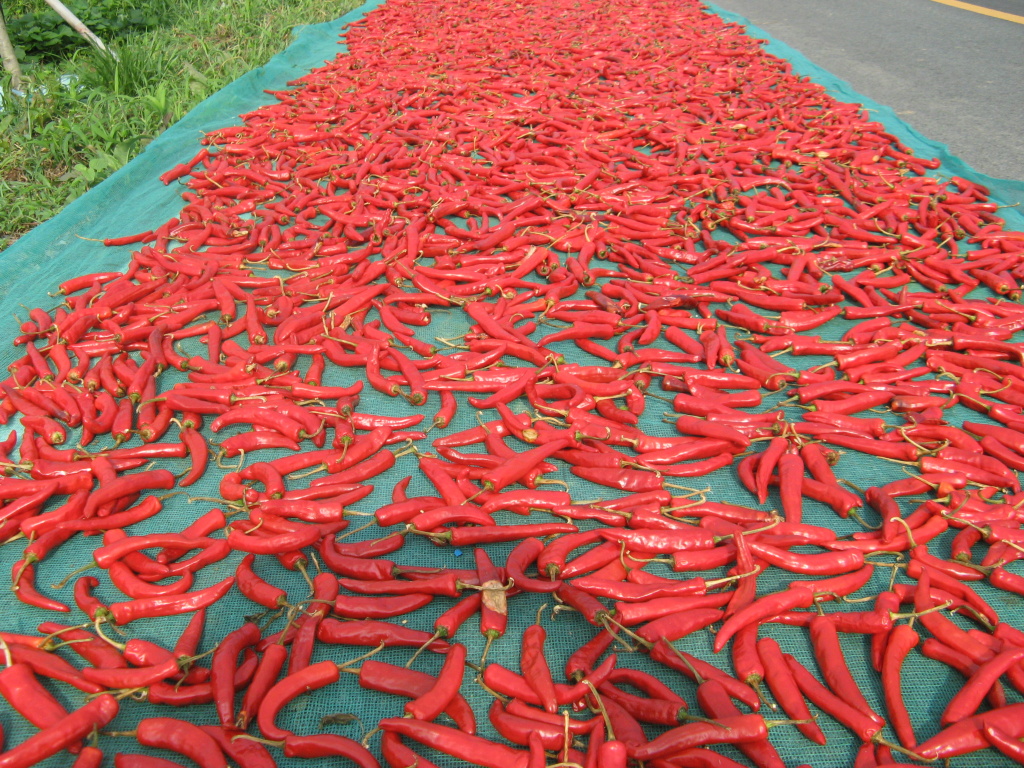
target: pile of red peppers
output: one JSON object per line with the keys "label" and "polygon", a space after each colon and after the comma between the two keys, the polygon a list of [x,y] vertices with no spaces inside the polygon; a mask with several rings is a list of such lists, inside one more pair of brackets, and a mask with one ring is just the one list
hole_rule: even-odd
{"label": "pile of red peppers", "polygon": [[[344,757],[363,768],[430,768],[439,754],[489,768],[784,767],[769,729],[799,729],[808,765],[839,765],[818,722],[845,729],[860,742],[855,768],[941,760],[987,749],[1024,764],[1024,635],[1020,615],[1024,437],[1024,308],[1020,303],[1024,233],[1009,231],[985,188],[915,155],[856,104],[842,104],[694,1],[567,0],[443,3],[391,0],[348,29],[348,52],[300,79],[161,178],[183,188],[181,214],[151,231],[104,242],[136,246],[126,270],[67,280],[56,309],[33,308],[14,342],[21,355],[0,387],[0,420],[14,428],[0,447],[0,542],[21,554],[11,571],[12,592],[23,604],[55,613],[32,634],[0,631],[2,725],[19,716],[39,730],[26,740],[2,745],[0,768],[26,768],[61,752],[52,764],[128,768],[180,765],[148,753],[158,748],[205,768],[268,768],[279,758]],[[368,691],[407,698],[360,742],[311,723],[299,733],[281,727],[277,717],[298,695],[325,696],[347,673]],[[521,637],[505,636],[508,617],[528,592],[591,626],[563,669],[551,669],[545,643],[569,619],[538,618]],[[937,724],[910,718],[901,670],[912,653],[946,665],[963,683],[911,694],[946,699]],[[46,560],[71,538],[93,536],[92,568],[53,590]],[[234,589],[263,611],[204,643],[205,620]],[[159,524],[191,501],[179,490],[219,476],[217,505],[178,527]],[[172,648],[132,635],[158,617],[191,616]],[[843,649],[869,652],[885,701],[871,701]],[[430,544],[468,554],[462,568],[425,568],[411,551]],[[167,711],[120,732],[114,718],[139,697]],[[882,484],[860,488],[843,475],[856,456],[876,458]],[[809,639],[814,665],[783,652],[769,624]],[[408,403],[410,416],[370,412],[364,387]],[[712,472],[750,492],[722,496],[702,487]],[[486,660],[493,643],[517,650],[518,670]],[[307,595],[281,585],[274,561],[305,579]],[[405,667],[372,658],[381,647],[407,649]],[[406,615],[430,605],[433,629],[409,628]],[[479,623],[485,658],[468,658],[466,638]],[[194,725],[195,705],[214,707],[218,725]],[[421,671],[424,651],[444,655],[437,675]],[[57,683],[81,692],[74,708],[52,694]],[[486,715],[466,699],[481,688],[493,696]],[[715,654],[697,654],[689,641],[710,632]],[[368,507],[373,491],[384,483],[392,500]],[[464,332],[440,339],[437,325]],[[210,580],[227,563],[234,576]]]}

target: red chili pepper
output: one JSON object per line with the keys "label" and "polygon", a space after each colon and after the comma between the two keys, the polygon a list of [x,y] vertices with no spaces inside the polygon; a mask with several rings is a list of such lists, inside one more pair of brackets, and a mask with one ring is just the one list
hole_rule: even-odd
{"label": "red chili pepper", "polygon": [[0,755],[0,768],[29,768],[75,744],[95,730],[102,729],[114,719],[119,709],[116,699],[108,694],[102,694],[66,716],[60,721],[40,731],[21,743]]}
{"label": "red chili pepper", "polygon": [[725,687],[731,697],[755,710],[759,709],[760,701],[752,688],[697,657],[675,649],[668,643],[659,639],[649,652],[652,659],[681,673],[698,683],[708,679],[715,679]]}
{"label": "red chili pepper", "polygon": [[873,741],[876,735],[881,731],[882,725],[853,707],[831,692],[791,656],[784,654],[786,662],[804,696],[851,731],[862,741]]}
{"label": "red chili pepper", "polygon": [[449,706],[457,694],[462,681],[465,665],[466,651],[465,646],[455,643],[447,651],[445,661],[435,683],[430,690],[405,705],[405,713],[414,718],[425,721],[432,721]]}
{"label": "red chili pepper", "polygon": [[386,731],[410,738],[450,756],[469,761],[487,768],[526,768],[528,753],[513,749],[482,738],[439,725],[406,718],[385,718],[379,722],[379,727]]}
{"label": "red chili pepper", "polygon": [[[372,660],[366,660],[361,666],[359,672],[359,681],[361,686],[370,690],[410,697],[421,697],[430,691],[437,682],[435,678],[425,673]],[[456,694],[445,709],[463,732],[474,734],[476,728],[473,710],[461,695]]]}
{"label": "red chili pepper", "polygon": [[943,712],[940,721],[941,725],[951,725],[975,714],[984,697],[1001,676],[1012,666],[1018,664],[1024,657],[1024,648],[1011,648],[1002,652],[980,665],[964,685],[951,700]]}
{"label": "red chili pepper", "polygon": [[24,664],[16,663],[0,671],[0,694],[11,707],[39,729],[46,729],[56,724],[68,715],[67,709],[39,682],[31,668]]}
{"label": "red chili pepper", "polygon": [[721,651],[733,634],[745,625],[766,620],[779,613],[797,608],[807,608],[814,604],[814,592],[807,588],[792,587],[788,590],[764,596],[738,611],[724,621],[716,636],[713,647],[715,652]]}
{"label": "red chili pepper", "polygon": [[227,757],[238,764],[239,768],[276,768],[276,763],[267,748],[255,740],[236,738],[239,734],[229,729],[223,729],[216,726],[199,726],[204,732],[211,736]]}
{"label": "red chili pepper", "polygon": [[836,623],[828,616],[818,616],[810,622],[810,636],[816,660],[824,678],[831,690],[849,704],[871,718],[880,720],[871,708],[849,670],[840,645]]}
{"label": "red chili pepper", "polygon": [[243,650],[254,645],[261,637],[260,628],[255,624],[247,622],[238,629],[230,633],[218,644],[212,659],[210,682],[216,708],[222,727],[232,727],[235,723],[235,708],[234,704],[235,694],[234,679],[238,655]]}
{"label": "red chili pepper", "polygon": [[902,745],[909,749],[913,749],[917,743],[903,697],[900,670],[906,656],[920,641],[919,635],[909,625],[897,625],[890,634],[883,659],[882,668],[882,680],[885,699],[890,721]]}
{"label": "red chili pepper", "polygon": [[558,704],[553,681],[544,652],[546,633],[543,627],[537,622],[529,627],[524,633],[521,641],[520,664],[522,673],[536,694],[545,710],[549,713],[556,713]]}
{"label": "red chili pepper", "polygon": [[795,720],[808,720],[812,722],[798,723],[797,728],[812,742],[823,746],[826,742],[826,738],[816,723],[815,723],[794,678],[776,641],[771,638],[765,637],[757,641],[757,649],[765,669],[765,682],[787,716]]}
{"label": "red chili pepper", "polygon": [[390,732],[385,732],[381,741],[382,756],[391,768],[404,768],[410,765],[417,765],[423,768],[438,768],[435,764],[422,757],[401,743],[400,737],[396,733]]}
{"label": "red chili pepper", "polygon": [[175,615],[185,612],[196,611],[210,606],[226,594],[234,584],[235,579],[231,577],[205,589],[181,595],[140,599],[128,602],[111,603],[108,609],[115,622],[120,625],[142,618]]}
{"label": "red chili pepper", "polygon": [[345,757],[352,761],[361,768],[379,768],[377,761],[369,751],[358,742],[345,737],[331,734],[320,734],[309,736],[298,736],[294,734],[288,734],[284,740],[284,757],[319,758],[337,756]]}
{"label": "red chili pepper", "polygon": [[94,746],[89,746],[82,748],[71,768],[100,768],[102,764],[104,755],[100,749]]}
{"label": "red chili pepper", "polygon": [[224,754],[216,740],[198,726],[182,720],[162,717],[141,719],[134,734],[141,745],[165,749],[184,755],[203,768],[222,768],[227,765]]}

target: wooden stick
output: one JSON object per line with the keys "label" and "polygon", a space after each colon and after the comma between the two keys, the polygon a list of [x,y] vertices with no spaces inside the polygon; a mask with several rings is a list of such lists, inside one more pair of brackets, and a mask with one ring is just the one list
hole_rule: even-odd
{"label": "wooden stick", "polygon": [[0,8],[0,58],[4,67],[11,74],[11,85],[12,89],[19,89],[21,84],[21,69],[7,31],[5,20],[2,8]]}
{"label": "wooden stick", "polygon": [[52,8],[70,26],[90,43],[102,52],[112,57],[115,61],[119,61],[117,54],[106,47],[102,41],[68,8],[59,0],[45,0],[46,4]]}

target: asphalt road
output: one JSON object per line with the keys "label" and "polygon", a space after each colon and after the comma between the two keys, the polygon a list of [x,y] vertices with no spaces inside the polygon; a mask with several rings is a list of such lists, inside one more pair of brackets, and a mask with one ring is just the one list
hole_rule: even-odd
{"label": "asphalt road", "polygon": [[[952,152],[986,175],[1024,181],[1024,25],[927,0],[714,0],[719,7],[742,15],[779,40],[800,51],[813,62],[850,83],[858,92],[894,109],[899,116],[925,136],[948,145]],[[974,0],[975,4],[1024,17],[1024,0]]]}

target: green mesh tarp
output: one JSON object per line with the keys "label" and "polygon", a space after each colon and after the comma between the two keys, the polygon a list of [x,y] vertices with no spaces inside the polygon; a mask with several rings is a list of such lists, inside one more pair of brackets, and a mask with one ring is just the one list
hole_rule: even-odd
{"label": "green mesh tarp", "polygon": [[[24,306],[51,308],[58,300],[46,297],[62,280],[83,273],[122,269],[131,249],[106,247],[84,239],[119,236],[152,229],[175,215],[181,207],[180,187],[162,185],[156,177],[173,165],[189,160],[197,152],[202,133],[237,122],[236,116],[273,101],[264,91],[284,88],[286,83],[337,54],[337,37],[344,27],[378,5],[374,1],[332,23],[303,28],[287,51],[216,94],[159,137],[130,164],[4,252],[0,338],[11,339],[18,331],[12,316]],[[324,730],[359,738],[361,725],[371,729],[380,718],[401,715],[402,700],[360,690],[353,675],[343,675],[342,681],[314,695],[297,698],[278,721],[284,727],[303,733],[318,732],[323,717],[340,713],[355,714],[360,720],[345,726],[325,725]],[[1022,183],[993,180],[973,171],[943,147],[921,137],[886,108],[868,101],[789,47],[770,40],[767,50],[792,62],[796,70],[825,85],[836,99],[866,103],[888,130],[922,156],[942,158],[940,174],[964,176],[988,185],[999,202],[1016,202],[1024,191]],[[947,668],[914,655],[904,669],[904,689],[920,739],[931,736],[950,692],[961,684],[961,677]],[[771,738],[789,765],[850,766],[858,744],[845,731],[825,715],[819,720],[830,741],[827,748],[812,747],[791,728],[777,728]],[[552,668],[558,670],[575,647],[590,638],[595,630],[570,612],[545,621],[549,636],[547,651]],[[78,536],[41,567],[37,580],[44,592],[70,601],[70,589],[52,590],[49,585],[88,560],[97,540]],[[512,598],[508,636],[494,645],[490,659],[518,669],[518,638],[544,600],[541,596],[525,595]],[[375,480],[376,492],[356,507],[369,513],[389,500],[392,485],[410,474],[409,496],[433,494],[432,485],[418,474],[414,457],[403,457],[389,474]],[[885,712],[879,678],[870,668],[867,639],[852,635],[842,640],[847,659],[871,704],[878,712]],[[203,651],[237,626],[255,606],[235,591],[210,611]],[[472,568],[472,553],[442,548],[417,538],[401,550],[402,563]],[[166,714],[205,724],[216,721],[212,706],[194,707],[177,711],[128,700],[113,727],[127,731],[142,717]],[[863,488],[901,477],[898,468],[850,452],[843,458],[842,475]],[[179,529],[212,504],[197,498],[191,505],[179,497],[156,517],[131,529],[133,533]],[[754,506],[757,501],[739,486],[732,471],[722,471],[692,484],[710,486],[710,498]],[[185,623],[185,617],[130,625],[128,635],[169,645]],[[814,670],[805,630],[769,625],[763,630]],[[23,607],[10,599],[4,629],[31,633],[39,622],[62,617]],[[419,411],[366,387],[362,396],[361,411],[393,415]],[[287,587],[295,600],[305,595],[301,577],[262,559],[258,571],[270,581]],[[1008,620],[1024,618],[1022,599],[982,586],[977,589]],[[492,697],[468,677],[462,690],[477,710],[481,734],[494,736],[485,714]],[[730,670],[727,653],[712,657],[712,634],[701,631],[678,646]],[[430,336],[455,337],[467,330],[461,314],[438,312],[430,329]],[[852,521],[841,521],[825,508],[807,501],[805,520],[834,526],[841,535],[858,529]],[[568,483],[574,499],[607,498],[608,492],[561,471],[556,476]],[[403,619],[412,628],[429,629],[435,615],[452,601],[440,599]],[[674,435],[673,426],[663,423],[659,407],[651,405],[639,426],[652,435]],[[234,572],[237,555],[203,571],[195,587],[205,587]],[[8,744],[19,743],[33,730],[15,714],[3,715]],[[222,471],[214,470],[189,491],[193,497],[216,497]],[[470,659],[479,658],[484,644],[471,619],[458,638],[469,646]],[[955,765],[993,766],[1010,764],[990,751],[956,760]],[[357,649],[320,646],[313,660],[332,658],[341,661],[359,654]],[[758,581],[761,594],[781,588],[795,576],[772,572]],[[451,432],[475,425],[474,411],[459,394],[460,408]],[[130,739],[104,738],[101,742],[107,753],[140,751]],[[660,672],[694,706],[693,685],[676,673]],[[620,664],[656,672],[642,653],[619,653]],[[0,571],[7,571],[21,553],[17,543],[0,550]],[[417,668],[434,673],[440,668],[441,658],[429,653],[422,656]],[[351,372],[331,370],[324,384],[349,384]],[[864,594],[884,589],[889,574],[881,568]],[[408,650],[381,653],[380,659],[401,665],[408,657]],[[54,688],[69,708],[82,700],[77,692]],[[837,322],[825,329],[826,338],[839,338],[850,324]],[[20,353],[0,345],[0,363],[6,366]],[[1011,226],[1024,226],[1024,218],[1011,209],[1002,212]],[[581,353],[569,342],[554,349],[576,360]],[[501,562],[511,546],[489,546],[494,561]],[[97,592],[103,600],[117,600],[120,594],[108,587]],[[48,762],[54,767],[69,764],[66,754]],[[165,463],[174,471],[185,470],[187,461]],[[950,421],[963,420],[968,412],[956,408]],[[858,610],[866,606],[853,604],[828,610]],[[732,13],[719,12],[727,20],[744,22]],[[170,372],[160,382],[169,387],[175,380]],[[651,572],[668,574],[666,566],[656,565]],[[197,353],[202,347],[193,342],[185,348]],[[429,755],[442,764],[452,763],[437,754]],[[722,749],[736,759],[743,759],[731,748]],[[751,26],[751,35],[771,39]],[[281,759],[281,765],[305,764]],[[530,521],[550,519],[536,514]]]}

